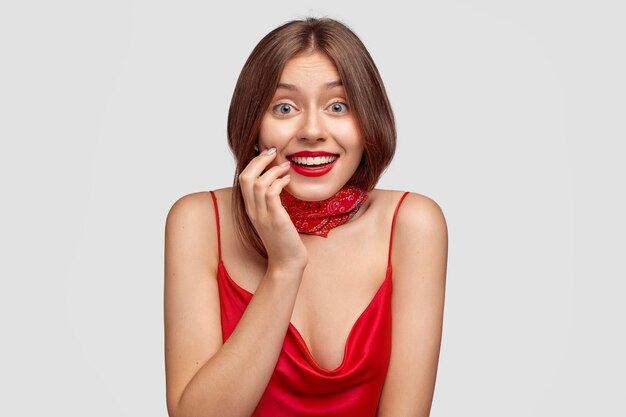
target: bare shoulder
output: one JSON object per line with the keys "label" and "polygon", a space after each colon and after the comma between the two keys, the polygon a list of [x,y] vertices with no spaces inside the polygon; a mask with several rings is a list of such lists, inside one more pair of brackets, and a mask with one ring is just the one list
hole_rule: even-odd
{"label": "bare shoulder", "polygon": [[398,210],[394,232],[394,244],[393,248],[394,258],[398,259],[397,265],[408,259],[415,259],[415,253],[438,252],[440,257],[447,257],[447,246],[448,232],[447,223],[442,209],[436,201],[429,197],[419,193],[409,192],[398,209],[398,204],[406,191],[388,190],[377,189],[376,191],[387,213],[393,213],[397,207]]}
{"label": "bare shoulder", "polygon": [[396,237],[399,250],[405,253],[414,253],[437,255],[437,257],[443,258],[447,257],[448,238],[448,226],[443,211],[437,202],[431,198],[422,194],[414,193],[409,193],[404,200],[398,212],[398,216],[396,220]]}
{"label": "bare shoulder", "polygon": [[443,211],[439,204],[436,201],[425,195],[413,192],[409,192],[406,197],[398,214],[397,222],[410,231],[414,233],[447,234],[447,225]]}
{"label": "bare shoulder", "polygon": [[[417,221],[429,224],[434,227],[440,226],[445,226],[445,218],[442,210],[438,203],[429,197],[425,195],[413,192],[409,192],[403,201],[399,210],[398,215],[397,222],[402,224]],[[378,201],[380,201],[380,205],[395,210],[398,204],[405,193],[405,191],[378,189],[374,189],[370,194]]]}
{"label": "bare shoulder", "polygon": [[197,192],[185,195],[176,200],[170,209],[167,216],[167,225],[184,227],[189,226],[193,226],[196,228],[205,226],[209,227],[211,222],[215,222],[215,215],[211,195],[207,190],[202,192]]}
{"label": "bare shoulder", "polygon": [[169,213],[168,212],[168,217],[172,215],[172,213],[178,213],[182,212],[185,213],[197,211],[204,207],[200,207],[211,201],[210,192],[206,191],[201,191],[185,195],[177,199],[172,206]]}
{"label": "bare shoulder", "polygon": [[213,270],[217,267],[217,231],[215,210],[210,192],[204,191],[184,195],[174,202],[167,215],[165,230],[166,238],[166,245],[176,245],[178,249],[187,253]]}

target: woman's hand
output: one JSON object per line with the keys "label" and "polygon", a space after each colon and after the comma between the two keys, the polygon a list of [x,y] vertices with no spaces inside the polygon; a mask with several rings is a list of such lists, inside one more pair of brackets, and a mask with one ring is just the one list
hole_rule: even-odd
{"label": "woman's hand", "polygon": [[308,261],[308,253],[298,233],[280,199],[281,190],[291,181],[289,175],[284,175],[288,172],[290,164],[288,160],[284,165],[275,166],[263,173],[264,169],[276,158],[275,148],[270,154],[267,150],[254,158],[238,176],[246,208],[246,212],[262,241],[268,254],[268,263],[270,267],[304,269]]}

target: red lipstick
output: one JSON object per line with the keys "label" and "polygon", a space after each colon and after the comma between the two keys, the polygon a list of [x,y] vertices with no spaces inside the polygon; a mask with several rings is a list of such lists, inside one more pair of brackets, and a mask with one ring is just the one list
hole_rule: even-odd
{"label": "red lipstick", "polygon": [[[323,151],[301,151],[296,153],[288,155],[287,157],[291,162],[291,166],[295,172],[301,175],[309,177],[318,177],[327,174],[332,169],[339,158],[338,154],[331,153]],[[322,157],[325,156],[335,156],[336,158],[329,164],[321,166],[312,166],[300,165],[294,162],[292,158],[299,157]]]}
{"label": "red lipstick", "polygon": [[337,156],[338,154],[326,152],[324,151],[300,151],[289,155],[287,155],[287,158],[296,157],[307,157],[328,156]]}

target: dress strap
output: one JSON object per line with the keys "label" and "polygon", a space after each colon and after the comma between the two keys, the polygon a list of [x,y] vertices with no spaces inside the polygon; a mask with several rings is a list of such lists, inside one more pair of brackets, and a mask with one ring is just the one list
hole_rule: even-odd
{"label": "dress strap", "polygon": [[400,207],[400,206],[405,198],[409,193],[409,191],[406,191],[400,199],[396,206],[395,211],[393,217],[390,235],[389,251],[388,256],[388,265],[391,265],[392,243],[393,243],[393,233],[397,216],[398,211]]}
{"label": "dress strap", "polygon": [[221,254],[221,246],[220,227],[219,214],[217,202],[215,195],[213,191],[210,191],[213,200],[215,211],[216,224],[217,228],[218,250],[219,261],[223,260],[222,259]]}

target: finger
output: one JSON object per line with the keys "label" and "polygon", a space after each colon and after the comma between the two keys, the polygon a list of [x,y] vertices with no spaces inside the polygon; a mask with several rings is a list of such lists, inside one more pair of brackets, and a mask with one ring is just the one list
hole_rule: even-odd
{"label": "finger", "polygon": [[256,209],[255,204],[254,191],[253,186],[257,179],[261,174],[263,170],[275,157],[275,151],[269,154],[262,153],[251,160],[241,173],[239,175],[240,186],[246,206],[250,212],[254,213]]}
{"label": "finger", "polygon": [[254,186],[254,192],[255,204],[259,214],[263,216],[267,215],[266,194],[269,188],[276,179],[288,172],[291,163],[286,160],[283,164],[272,167],[256,180]]}
{"label": "finger", "polygon": [[269,215],[273,217],[279,216],[282,212],[286,212],[285,208],[284,208],[280,199],[280,194],[284,188],[289,184],[291,178],[289,174],[287,174],[275,180],[270,186],[266,194],[266,205]]}
{"label": "finger", "polygon": [[252,159],[245,168],[241,174],[248,175],[253,178],[257,178],[262,175],[263,172],[266,168],[275,158],[277,154],[276,149],[273,147],[263,151],[263,152]]}

